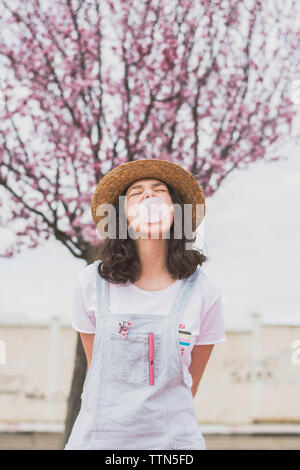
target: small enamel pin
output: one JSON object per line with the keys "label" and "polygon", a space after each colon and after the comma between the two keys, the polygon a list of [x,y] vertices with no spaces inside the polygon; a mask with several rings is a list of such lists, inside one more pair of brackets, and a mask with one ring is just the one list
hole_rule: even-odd
{"label": "small enamel pin", "polygon": [[123,325],[120,321],[119,323],[120,329],[119,328],[119,333],[122,338],[122,339],[126,339],[128,337],[128,333],[131,325],[132,323],[129,321],[127,321],[123,320]]}

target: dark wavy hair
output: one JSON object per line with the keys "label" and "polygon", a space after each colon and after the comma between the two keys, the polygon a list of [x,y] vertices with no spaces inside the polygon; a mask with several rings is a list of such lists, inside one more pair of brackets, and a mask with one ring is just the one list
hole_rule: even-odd
{"label": "dark wavy hair", "polygon": [[[136,282],[141,276],[141,264],[136,247],[135,240],[130,237],[127,230],[127,236],[124,240],[119,238],[119,228],[117,222],[116,227],[116,239],[106,238],[97,246],[91,261],[100,260],[98,271],[101,276],[112,283],[120,284],[124,284],[129,281],[132,283]],[[174,219],[170,230],[170,236],[167,240],[168,246],[166,261],[167,268],[172,278],[177,279],[187,278],[195,272],[197,265],[201,265],[208,260],[200,249],[185,249],[185,243],[191,243],[195,241],[196,235],[190,239],[186,238],[182,229],[182,237],[178,239],[174,238]],[[177,191],[171,186],[165,183],[168,189],[173,203],[180,204],[183,215],[183,202]],[[114,204],[116,215],[116,220],[119,221],[119,204],[117,199]],[[122,192],[121,196],[125,196],[128,187]],[[124,210],[122,214],[126,218]],[[120,209],[123,210],[123,205]]]}

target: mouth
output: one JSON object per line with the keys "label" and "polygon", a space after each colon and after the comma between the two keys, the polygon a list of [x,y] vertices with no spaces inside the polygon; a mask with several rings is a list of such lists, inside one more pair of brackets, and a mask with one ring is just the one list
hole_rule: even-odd
{"label": "mouth", "polygon": [[156,223],[160,222],[163,218],[165,210],[164,206],[164,202],[158,198],[154,197],[156,198],[153,198],[147,199],[142,202],[139,207],[139,219],[148,224]]}

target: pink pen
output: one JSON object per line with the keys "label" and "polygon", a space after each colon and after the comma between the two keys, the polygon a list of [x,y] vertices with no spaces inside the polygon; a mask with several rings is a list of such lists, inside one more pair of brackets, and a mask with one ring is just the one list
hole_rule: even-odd
{"label": "pink pen", "polygon": [[150,385],[154,385],[154,335],[152,332],[148,334],[148,349],[149,367],[149,383]]}

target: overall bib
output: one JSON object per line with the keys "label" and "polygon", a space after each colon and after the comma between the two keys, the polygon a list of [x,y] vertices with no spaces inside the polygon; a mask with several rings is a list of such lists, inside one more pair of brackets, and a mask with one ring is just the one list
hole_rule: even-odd
{"label": "overall bib", "polygon": [[[206,450],[205,440],[198,426],[191,389],[184,382],[183,367],[183,359],[180,352],[179,333],[180,316],[185,306],[196,279],[200,274],[200,267],[188,278],[184,279],[169,313],[146,314],[114,313],[109,312],[108,293],[108,281],[102,278],[97,271],[98,262],[96,262],[97,309],[96,318],[96,329],[91,364],[85,380],[81,397],[81,407],[68,441],[64,450],[81,449],[128,450],[167,450],[171,449],[198,450]],[[148,336],[151,331],[154,336],[154,385],[149,384]],[[127,337],[123,338],[119,332],[123,320],[132,322]]]}

